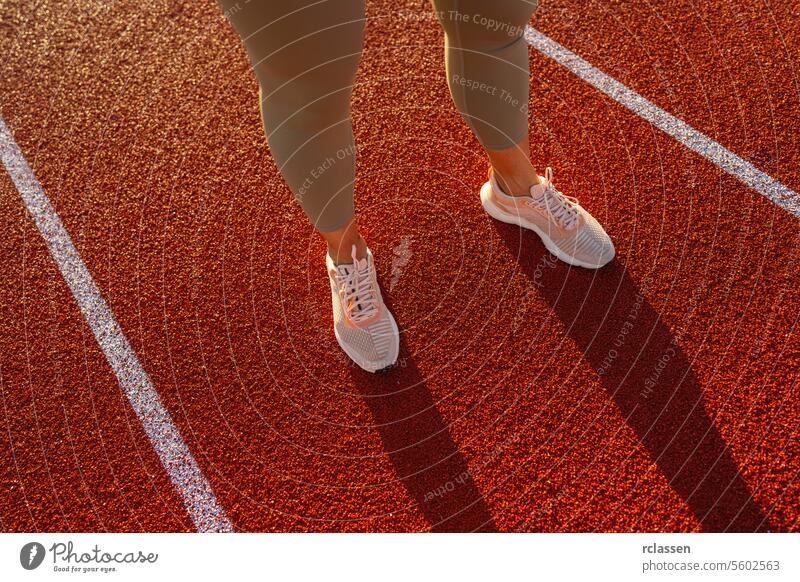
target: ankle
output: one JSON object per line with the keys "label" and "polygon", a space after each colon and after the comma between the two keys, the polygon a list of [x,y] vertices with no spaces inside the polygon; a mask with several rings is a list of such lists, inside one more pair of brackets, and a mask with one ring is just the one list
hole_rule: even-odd
{"label": "ankle", "polygon": [[529,195],[531,186],[540,184],[541,180],[535,170],[531,167],[529,171],[519,173],[505,172],[504,175],[495,169],[494,172],[495,178],[502,191],[507,195],[516,197]]}
{"label": "ankle", "polygon": [[356,258],[359,259],[365,258],[367,254],[367,245],[364,239],[359,236],[358,239],[335,245],[328,244],[328,254],[336,265],[343,264],[348,264],[353,262],[352,251],[353,244],[356,248]]}

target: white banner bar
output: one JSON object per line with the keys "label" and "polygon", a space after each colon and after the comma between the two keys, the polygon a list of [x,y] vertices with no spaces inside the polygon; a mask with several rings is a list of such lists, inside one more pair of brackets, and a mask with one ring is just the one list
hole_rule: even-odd
{"label": "white banner bar", "polygon": [[122,581],[197,580],[306,580],[337,581],[482,580],[633,580],[779,581],[800,579],[797,563],[800,552],[800,537],[796,534],[6,534],[0,535],[0,580],[79,580],[96,579]]}

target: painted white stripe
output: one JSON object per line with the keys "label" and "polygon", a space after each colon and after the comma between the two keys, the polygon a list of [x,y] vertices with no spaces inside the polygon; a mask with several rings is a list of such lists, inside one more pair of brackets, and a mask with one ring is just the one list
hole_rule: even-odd
{"label": "painted white stripe", "polygon": [[232,527],[206,480],[169,414],[163,406],[157,393],[73,244],[57,213],[50,202],[1,116],[0,117],[0,158],[20,194],[30,214],[97,341],[143,427],[198,531],[230,532]]}
{"label": "painted white stripe", "polygon": [[592,65],[560,44],[532,27],[526,27],[525,40],[538,51],[565,67],[580,78],[643,118],[687,147],[696,152],[796,217],[800,219],[800,195],[735,154],[714,140],[690,126]]}

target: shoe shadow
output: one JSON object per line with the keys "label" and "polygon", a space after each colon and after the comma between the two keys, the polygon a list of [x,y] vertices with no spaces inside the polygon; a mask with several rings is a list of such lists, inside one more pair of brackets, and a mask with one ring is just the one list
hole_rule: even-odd
{"label": "shoe shadow", "polygon": [[351,375],[373,416],[385,450],[403,484],[414,499],[434,532],[495,532],[493,520],[484,499],[471,478],[466,462],[458,449],[433,401],[432,395],[401,336],[400,354],[397,366],[386,372],[371,374],[358,368],[351,368]]}
{"label": "shoe shadow", "polygon": [[[769,529],[769,523],[755,502],[720,434],[705,409],[702,389],[687,358],[678,346],[666,325],[628,274],[625,265],[616,260],[597,271],[571,267],[549,255],[536,235],[514,226],[492,221],[502,241],[516,258],[521,270],[538,288],[541,295],[550,305],[601,380],[606,390],[675,491],[684,499],[705,531],[714,532],[730,531],[749,532]],[[634,489],[630,501],[636,503]],[[543,263],[555,267],[542,269]]]}

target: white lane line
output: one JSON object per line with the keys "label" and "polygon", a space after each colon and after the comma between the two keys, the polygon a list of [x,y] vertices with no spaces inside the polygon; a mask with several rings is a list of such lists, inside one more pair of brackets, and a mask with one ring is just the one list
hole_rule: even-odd
{"label": "white lane line", "polygon": [[198,531],[207,532],[230,532],[233,528],[169,414],[164,407],[156,391],[79,255],[62,223],[1,116],[0,117],[0,158],[21,196],[30,214],[97,341],[143,427]]}
{"label": "white lane line", "polygon": [[585,81],[646,120],[684,145],[709,160],[783,209],[800,219],[800,195],[735,154],[714,140],[690,126],[592,65],[560,44],[532,27],[526,27],[525,40],[535,49],[560,64]]}

